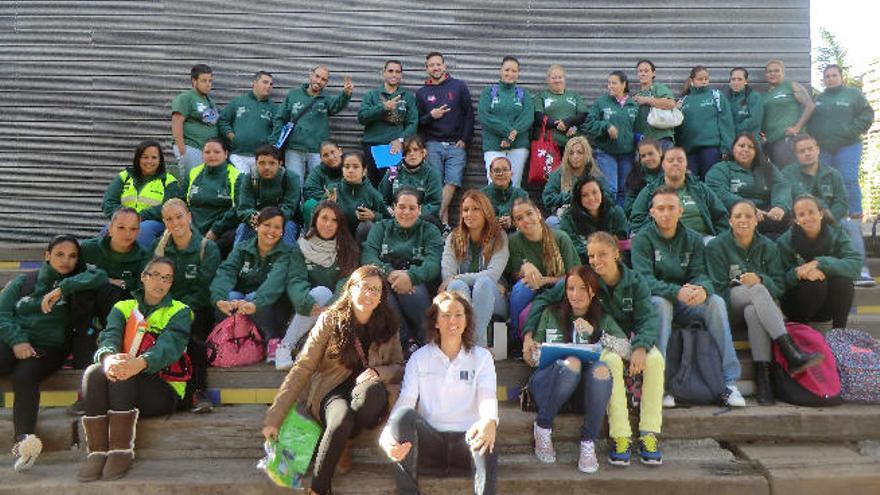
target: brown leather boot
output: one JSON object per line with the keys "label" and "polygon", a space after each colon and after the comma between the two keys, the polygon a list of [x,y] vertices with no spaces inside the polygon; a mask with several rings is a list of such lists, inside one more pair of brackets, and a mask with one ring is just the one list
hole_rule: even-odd
{"label": "brown leather boot", "polygon": [[97,480],[101,477],[107,457],[108,443],[108,418],[105,414],[96,416],[84,416],[81,418],[82,426],[84,431],[87,450],[87,458],[80,464],[77,476],[78,480],[85,482]]}
{"label": "brown leather boot", "polygon": [[351,439],[347,440],[338,462],[335,470],[335,474],[342,475],[346,474],[350,472],[352,468],[352,444]]}
{"label": "brown leather boot", "polygon": [[139,412],[137,408],[126,411],[108,411],[109,425],[109,447],[107,459],[102,474],[103,480],[114,480],[123,477],[131,467],[135,455],[134,449],[136,426]]}

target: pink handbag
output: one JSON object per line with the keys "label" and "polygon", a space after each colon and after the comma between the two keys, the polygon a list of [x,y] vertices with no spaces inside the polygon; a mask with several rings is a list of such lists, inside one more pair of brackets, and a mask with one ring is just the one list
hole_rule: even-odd
{"label": "pink handbag", "polygon": [[225,368],[245,366],[261,362],[265,359],[265,350],[263,340],[252,320],[246,315],[238,315],[234,314],[224,319],[214,327],[206,341],[207,353],[207,360],[211,366]]}

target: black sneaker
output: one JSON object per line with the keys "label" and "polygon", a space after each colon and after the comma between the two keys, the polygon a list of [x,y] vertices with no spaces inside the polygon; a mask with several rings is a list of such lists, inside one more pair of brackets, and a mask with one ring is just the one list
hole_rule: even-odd
{"label": "black sneaker", "polygon": [[213,412],[214,403],[213,402],[205,390],[198,390],[193,393],[191,412],[195,414],[204,414]]}
{"label": "black sneaker", "polygon": [[78,398],[77,400],[66,409],[66,413],[71,416],[81,416],[85,415],[84,403],[82,399]]}

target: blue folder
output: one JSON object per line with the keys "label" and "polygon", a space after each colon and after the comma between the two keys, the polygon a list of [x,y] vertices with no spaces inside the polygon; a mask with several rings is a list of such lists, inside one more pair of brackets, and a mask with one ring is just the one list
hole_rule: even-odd
{"label": "blue folder", "polygon": [[540,346],[540,355],[538,368],[544,368],[554,363],[560,359],[564,359],[571,356],[576,356],[583,362],[594,362],[599,360],[602,350],[601,344],[559,344],[545,343]]}
{"label": "blue folder", "polygon": [[402,151],[392,155],[390,151],[391,147],[388,143],[384,145],[375,145],[370,148],[372,156],[377,168],[381,169],[396,166],[402,161]]}

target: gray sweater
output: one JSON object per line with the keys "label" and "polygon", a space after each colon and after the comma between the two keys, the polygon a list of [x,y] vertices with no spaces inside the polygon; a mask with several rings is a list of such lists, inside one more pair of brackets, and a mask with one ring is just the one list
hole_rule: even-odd
{"label": "gray sweater", "polygon": [[441,260],[441,274],[444,281],[456,275],[461,280],[465,282],[472,287],[478,276],[483,275],[487,276],[493,281],[497,283],[501,277],[506,266],[509,257],[508,242],[507,235],[501,231],[502,241],[501,248],[492,255],[487,265],[480,255],[480,271],[476,272],[467,273],[469,262],[468,258],[460,262],[456,259],[452,243],[452,235],[447,236]]}

